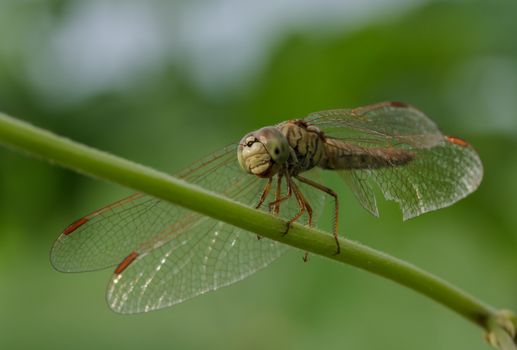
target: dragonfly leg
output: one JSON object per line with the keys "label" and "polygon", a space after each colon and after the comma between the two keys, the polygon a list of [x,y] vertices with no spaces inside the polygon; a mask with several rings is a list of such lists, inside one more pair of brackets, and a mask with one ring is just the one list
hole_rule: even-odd
{"label": "dragonfly leg", "polygon": [[[259,201],[255,207],[255,209],[259,209],[264,202],[268,195],[270,191],[272,183],[272,178],[271,176],[268,180],[268,181],[264,187],[263,191],[259,200]],[[260,240],[262,237],[263,236],[257,235],[257,239]]]}
{"label": "dragonfly leg", "polygon": [[279,175],[279,176],[277,184],[277,190],[275,200],[271,202],[268,205],[271,212],[273,209],[275,214],[278,215],[279,211],[279,204],[284,201],[288,199],[292,196],[292,188],[289,181],[290,177],[286,174],[287,193],[285,196],[281,197],[281,175]]}
{"label": "dragonfly leg", "polygon": [[264,188],[260,198],[259,201],[255,207],[255,209],[259,209],[264,202],[268,195],[270,191],[272,182],[272,178],[273,177],[269,178]]}
{"label": "dragonfly leg", "polygon": [[[300,188],[296,187],[296,190],[298,194],[299,198],[306,210],[308,215],[308,223],[309,227],[313,227],[313,210],[309,203],[306,199],[303,194],[299,189]],[[309,252],[305,251],[303,258],[303,261],[306,262],[309,260]]]}
{"label": "dragonfly leg", "polygon": [[[312,208],[290,176],[286,172],[286,179],[288,190],[287,194],[283,197],[280,197],[280,186],[277,187],[277,195],[275,201],[269,203],[270,208],[274,206],[275,209],[279,208],[279,203],[290,198],[294,192],[298,204],[300,209],[298,213],[287,223],[287,228],[283,235],[287,234],[292,223],[296,222],[306,211],[308,215],[308,222],[309,226],[312,226],[313,212]],[[305,252],[303,259],[305,262],[308,261],[308,252]]]}
{"label": "dragonfly leg", "polygon": [[281,192],[282,176],[283,175],[279,174],[277,176],[277,184],[275,196],[275,201],[273,201],[278,203],[272,207],[270,202],[269,206],[270,212],[273,208],[273,212],[275,215],[279,215],[280,208],[279,204],[279,200],[281,196]]}
{"label": "dragonfly leg", "polygon": [[[306,211],[308,215],[308,223],[312,228],[312,222],[313,212],[312,208],[308,202],[305,198],[302,193],[294,182],[292,181],[291,186],[296,197],[300,210],[295,217],[294,217],[288,222],[287,229],[285,234],[287,234],[291,224],[298,220]],[[303,257],[303,261],[306,262],[308,261],[309,253],[305,252]]]}
{"label": "dragonfly leg", "polygon": [[[300,209],[298,213],[287,223],[287,228],[284,234],[284,235],[288,233],[291,224],[298,220],[303,214],[307,211],[306,202],[303,197],[303,196],[296,185],[290,177],[286,177],[287,181],[291,184],[288,185],[291,187],[297,201],[298,205]],[[312,213],[312,208],[311,211]]]}
{"label": "dragonfly leg", "polygon": [[338,233],[338,224],[339,204],[338,197],[335,191],[316,182],[306,178],[300,176],[296,176],[298,180],[306,184],[322,191],[328,194],[334,198],[334,214],[333,231],[333,235],[336,243],[337,249],[336,254],[340,254],[340,247]]}
{"label": "dragonfly leg", "polygon": [[[302,198],[304,201],[307,211],[309,217],[308,221],[309,227],[311,227],[313,226],[312,219],[313,215],[313,211],[311,207],[302,195]],[[306,262],[309,260],[309,252],[306,251],[304,254],[303,261]]]}

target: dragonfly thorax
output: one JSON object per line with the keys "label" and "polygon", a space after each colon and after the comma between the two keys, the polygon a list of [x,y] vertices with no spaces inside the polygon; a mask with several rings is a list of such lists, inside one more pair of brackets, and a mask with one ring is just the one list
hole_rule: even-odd
{"label": "dragonfly thorax", "polygon": [[285,137],[289,146],[290,154],[288,161],[288,168],[289,174],[294,176],[320,165],[321,161],[326,158],[325,137],[323,133],[316,127],[308,124],[302,120],[289,120],[276,126]]}

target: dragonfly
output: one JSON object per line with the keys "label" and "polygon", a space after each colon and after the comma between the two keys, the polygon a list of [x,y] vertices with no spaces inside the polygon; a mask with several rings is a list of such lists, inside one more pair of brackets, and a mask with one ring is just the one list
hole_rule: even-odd
{"label": "dragonfly", "polygon": [[[476,190],[483,176],[482,163],[474,148],[463,139],[442,134],[434,122],[416,107],[400,102],[384,102],[357,108],[329,110],[313,113],[302,119],[289,120],[247,134],[239,142],[210,155],[177,174],[179,178],[247,205],[276,215],[291,223],[299,221],[307,225],[316,225],[326,202],[332,201],[334,213],[333,234],[336,240],[336,253],[339,253],[338,226],[339,201],[336,192],[322,184],[318,174],[323,170],[331,170],[340,175],[363,207],[373,215],[379,216],[376,197],[380,195],[399,204],[404,220],[451,205]],[[267,266],[287,251],[290,247],[266,238],[260,239],[245,230],[141,193],[136,193],[78,219],[68,226],[56,240],[51,251],[51,263],[58,271],[69,272],[90,271],[115,267],[105,294],[108,304],[115,312],[129,314],[161,309],[236,282]]]}

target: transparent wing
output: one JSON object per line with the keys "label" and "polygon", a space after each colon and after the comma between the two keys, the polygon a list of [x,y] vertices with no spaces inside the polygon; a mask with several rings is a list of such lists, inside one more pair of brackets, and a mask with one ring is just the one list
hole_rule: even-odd
{"label": "transparent wing", "polygon": [[374,216],[379,217],[375,194],[373,189],[368,181],[370,175],[368,172],[356,171],[341,171],[337,173],[343,178],[354,194],[361,205],[369,212]]}
{"label": "transparent wing", "polygon": [[[185,229],[201,216],[147,195],[137,193],[98,210],[78,220],[67,227],[54,244],[51,253],[51,261],[55,269],[66,272],[76,272],[100,269],[115,265],[121,261],[129,252],[147,250],[159,245],[168,240],[170,235],[178,229]],[[221,193],[230,192],[226,194],[235,198],[246,195],[246,191],[257,191],[260,186],[260,182],[236,172],[232,164],[236,156],[235,146],[231,146],[200,161],[177,175],[184,180]]]}
{"label": "transparent wing", "polygon": [[478,155],[468,143],[460,139],[443,135],[432,121],[420,111],[410,106],[396,102],[387,102],[354,109],[325,111],[312,114],[306,118],[307,122],[320,128],[329,139],[338,139],[351,146],[347,149],[365,155],[378,155],[384,151],[384,155],[395,154],[397,149],[411,155],[412,160],[399,165],[395,160],[390,164],[389,160],[381,164],[361,164],[355,168],[340,171],[363,207],[373,214],[378,215],[373,186],[377,185],[386,199],[399,202],[405,220],[429,211],[438,209],[452,204],[475,190],[482,179],[483,169]]}
{"label": "transparent wing", "polygon": [[[62,271],[83,271],[119,264],[108,287],[107,296],[109,306],[118,312],[127,313],[144,312],[172,305],[206,292],[235,282],[266,266],[287,250],[286,246],[267,239],[261,239],[243,230],[145,195],[136,194],[91,214],[71,225],[57,240],[51,254],[52,264]],[[265,182],[257,177],[245,174],[239,167],[236,160],[236,148],[232,146],[196,164],[179,175],[183,179],[222,194],[247,205],[255,205],[258,201]],[[311,202],[315,204],[315,217],[321,212],[323,193],[301,186]],[[279,215],[285,218],[291,218],[298,210],[296,202],[292,198],[281,207]],[[275,195],[273,190],[265,202],[272,201]],[[285,183],[281,188],[282,193],[286,192]]]}
{"label": "transparent wing", "polygon": [[398,102],[384,102],[354,109],[344,109],[330,110],[312,113],[305,119],[309,124],[314,125],[324,132],[327,137],[346,140],[366,148],[384,146],[423,148],[429,148],[441,142],[443,135],[433,121],[428,118],[423,112],[411,106]]}
{"label": "transparent wing", "polygon": [[[231,284],[244,278],[273,261],[287,250],[286,246],[264,238],[260,240],[255,236],[240,229],[208,217],[201,217],[185,230],[176,233],[167,243],[140,255],[120,273],[115,273],[108,287],[107,298],[110,307],[117,312],[124,313],[144,312],[170,306],[206,292]],[[315,218],[320,214],[325,194],[299,183],[304,193],[315,209]],[[287,218],[293,217],[298,211],[298,205],[292,197],[288,202],[281,206],[280,215]],[[246,198],[256,203],[261,193],[261,185],[254,190],[247,193]],[[266,202],[273,200],[273,192]],[[282,188],[282,194],[286,193],[285,184]]]}
{"label": "transparent wing", "polygon": [[[120,273],[115,273],[108,287],[107,300],[112,309],[120,313],[130,313],[145,312],[173,305],[193,297],[233,283],[240,280],[272,262],[286,250],[286,246],[264,238],[260,240],[255,236],[240,229],[208,217],[203,217],[195,221],[188,229],[176,233],[167,243],[140,255]],[[320,214],[324,194],[309,187],[299,184],[316,211]],[[298,212],[298,203],[292,198],[280,208],[280,216],[291,218]],[[260,195],[261,187],[256,191],[249,191],[247,197],[255,204]],[[286,194],[286,188],[282,185],[282,194]],[[272,193],[266,202],[274,200]]]}

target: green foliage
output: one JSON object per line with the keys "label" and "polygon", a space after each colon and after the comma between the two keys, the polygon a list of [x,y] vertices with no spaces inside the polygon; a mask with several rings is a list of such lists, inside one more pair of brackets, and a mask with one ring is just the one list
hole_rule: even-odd
{"label": "green foliage", "polygon": [[[71,16],[67,8],[74,2],[56,1],[24,2],[8,1],[0,3],[0,105],[5,112],[30,119],[34,123],[82,142],[170,172],[175,172],[194,160],[240,138],[247,130],[331,107],[353,107],[387,99],[408,101],[426,111],[446,133],[466,138],[477,148],[487,172],[478,192],[453,207],[402,223],[395,205],[382,203],[380,220],[371,217],[361,209],[339,179],[329,176],[327,184],[338,191],[344,205],[341,214],[345,235],[408,260],[467,289],[489,302],[517,310],[515,273],[517,240],[517,181],[517,134],[515,97],[517,64],[515,2],[438,2],[395,15],[381,16],[362,27],[331,34],[315,33],[313,26],[275,36],[277,46],[269,53],[266,67],[238,93],[221,85],[221,96],[204,95],[188,73],[188,62],[158,66],[149,74],[135,79],[120,89],[107,89],[85,99],[70,101],[60,95],[45,96],[29,74],[29,62],[44,60],[45,49],[50,46],[51,30]],[[92,180],[0,149],[0,348],[144,348],[208,348],[311,348],[486,349],[479,339],[479,330],[424,299],[381,280],[315,257],[305,265],[296,253],[240,284],[162,312],[131,318],[113,316],[102,301],[108,273],[63,276],[50,269],[47,255],[54,238],[71,220],[127,194],[128,190]],[[48,77],[61,77],[59,67],[49,64]]]}

